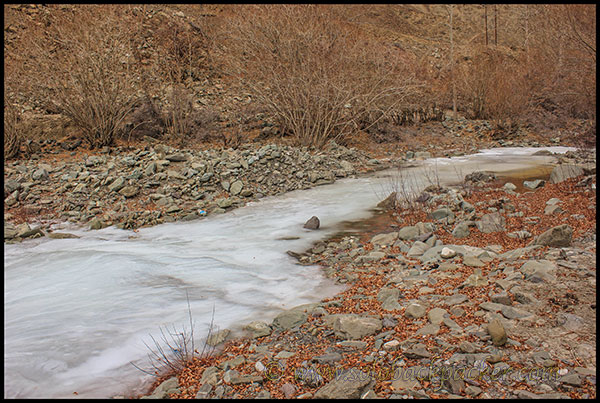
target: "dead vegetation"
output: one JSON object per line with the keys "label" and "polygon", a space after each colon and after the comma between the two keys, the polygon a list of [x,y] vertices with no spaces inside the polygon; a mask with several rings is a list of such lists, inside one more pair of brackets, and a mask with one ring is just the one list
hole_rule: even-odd
{"label": "dead vegetation", "polygon": [[[487,10],[487,26],[484,22],[485,5],[456,5],[450,11],[446,5],[204,5],[5,5],[5,71],[13,72],[5,78],[5,87],[16,104],[41,113],[66,115],[92,146],[111,145],[118,136],[143,138],[144,134],[181,145],[222,138],[237,144],[247,140],[247,129],[261,123],[275,126],[272,131],[299,144],[321,147],[331,139],[342,143],[365,134],[375,142],[402,141],[402,127],[445,118],[443,113],[456,103],[458,114],[471,118],[491,120],[497,133],[510,133],[525,125],[549,132],[578,120],[590,121],[580,130],[588,138],[595,138],[596,99],[595,66],[595,5],[501,5]],[[248,103],[265,114],[260,119],[249,115],[241,126],[233,122]]]}

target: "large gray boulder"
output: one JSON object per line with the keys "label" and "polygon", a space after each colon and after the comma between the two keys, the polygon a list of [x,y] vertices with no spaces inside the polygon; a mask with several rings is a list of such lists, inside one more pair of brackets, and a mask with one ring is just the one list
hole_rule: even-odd
{"label": "large gray boulder", "polygon": [[274,318],[272,325],[273,327],[281,329],[290,329],[299,326],[304,323],[307,319],[307,314],[299,310],[289,310],[283,312]]}
{"label": "large gray boulder", "polygon": [[315,230],[319,228],[320,226],[320,221],[318,217],[314,216],[313,216],[304,224],[303,228],[305,228]]}
{"label": "large gray boulder", "polygon": [[537,237],[532,241],[531,245],[538,245],[556,247],[566,247],[570,246],[572,240],[573,230],[568,224],[563,224],[552,228],[546,231]]}
{"label": "large gray boulder", "polygon": [[348,314],[336,317],[333,324],[333,328],[335,335],[343,339],[348,339],[355,340],[363,338],[363,337],[372,335],[382,329],[382,322],[380,319],[373,317],[360,316],[355,314]]}
{"label": "large gray boulder", "polygon": [[555,167],[552,171],[549,180],[553,184],[561,182],[572,177],[574,177],[585,174],[583,168],[577,165],[565,164]]}

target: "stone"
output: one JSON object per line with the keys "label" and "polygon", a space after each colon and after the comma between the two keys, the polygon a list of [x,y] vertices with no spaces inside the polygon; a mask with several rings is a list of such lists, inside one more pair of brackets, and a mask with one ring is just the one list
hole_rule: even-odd
{"label": "stone", "polygon": [[320,221],[318,217],[317,216],[313,216],[304,224],[303,228],[314,230],[318,229],[320,226]]}
{"label": "stone", "polygon": [[435,220],[439,220],[447,217],[451,217],[454,218],[455,216],[453,212],[449,208],[445,207],[436,210],[431,213],[430,212],[430,217],[434,219]]}
{"label": "stone", "polygon": [[135,196],[139,193],[139,188],[136,186],[124,186],[119,192],[119,193],[127,198],[131,198]]}
{"label": "stone", "polygon": [[440,328],[439,324],[435,324],[431,323],[423,327],[416,332],[415,335],[435,335],[439,332]]}
{"label": "stone", "polygon": [[350,369],[336,374],[335,378],[315,393],[314,398],[321,399],[358,399],[371,382],[371,377],[370,375],[355,368]]}
{"label": "stone", "polygon": [[487,327],[488,332],[492,338],[492,341],[495,346],[501,346],[505,344],[507,340],[507,335],[503,325],[500,321],[496,319],[490,322]]}
{"label": "stone", "polygon": [[219,371],[217,367],[213,366],[209,366],[211,367],[208,367],[203,371],[200,383],[204,385],[205,384],[209,384],[215,387],[218,381],[218,377],[217,375]]}
{"label": "stone", "polygon": [[546,231],[537,237],[532,241],[531,245],[537,245],[557,247],[567,247],[571,245],[573,230],[568,224],[563,224],[552,228]]}
{"label": "stone", "polygon": [[98,230],[103,228],[104,227],[104,223],[103,222],[100,218],[96,217],[89,222],[89,228],[92,230]]}
{"label": "stone", "polygon": [[238,180],[232,183],[229,189],[229,191],[232,195],[236,195],[240,194],[244,186],[242,182]]}
{"label": "stone", "polygon": [[543,180],[538,180],[540,179],[536,180],[530,181],[525,181],[523,182],[523,186],[530,189],[536,189],[545,185],[545,181]]}
{"label": "stone", "polygon": [[505,305],[503,305],[501,309],[501,311],[502,315],[508,319],[519,319],[532,316],[533,315],[529,312],[509,306]]}
{"label": "stone", "polygon": [[408,258],[409,257],[414,257],[423,255],[430,247],[430,246],[423,242],[419,241],[415,241],[412,246],[407,253]]}
{"label": "stone", "polygon": [[504,189],[509,191],[513,191],[517,189],[517,186],[510,182],[507,182],[503,187]]}
{"label": "stone", "polygon": [[232,206],[233,204],[233,200],[229,198],[224,198],[217,201],[217,206],[223,209],[225,209]]}
{"label": "stone", "polygon": [[298,310],[291,310],[285,311],[276,316],[272,323],[273,327],[281,329],[290,329],[301,325],[306,322],[307,318],[307,314]]}
{"label": "stone", "polygon": [[381,330],[382,326],[381,320],[377,318],[361,316],[354,314],[344,314],[336,317],[333,324],[333,328],[335,335],[343,339],[357,340],[363,338],[363,337],[372,335]]}
{"label": "stone", "polygon": [[552,205],[547,205],[544,210],[544,214],[546,215],[550,215],[559,214],[564,212],[561,207],[555,204],[550,204]]}
{"label": "stone", "polygon": [[480,218],[482,219],[476,223],[480,231],[484,233],[490,233],[495,232],[504,231],[505,221],[504,217],[497,212],[485,214]]}
{"label": "stone", "polygon": [[463,257],[463,264],[470,267],[482,267],[486,265],[481,261],[481,260],[476,257],[468,255]]}
{"label": "stone", "polygon": [[230,329],[224,329],[215,333],[210,335],[207,339],[206,344],[212,347],[213,347],[225,341],[227,337],[230,333]]}
{"label": "stone", "polygon": [[455,257],[457,254],[458,253],[454,250],[447,247],[443,247],[440,253],[440,256],[445,259],[449,259]]}
{"label": "stone", "polygon": [[280,388],[280,390],[284,395],[286,399],[290,399],[295,395],[297,390],[295,386],[293,384],[289,383],[284,383]]}
{"label": "stone", "polygon": [[549,180],[553,184],[558,183],[570,178],[579,176],[584,174],[584,171],[582,167],[575,165],[568,164],[564,164],[555,167],[552,171]]}
{"label": "stone", "polygon": [[254,321],[244,327],[244,329],[250,331],[252,338],[257,338],[265,336],[270,335],[272,331],[272,329],[267,323],[259,321]]}
{"label": "stone", "polygon": [[79,236],[69,233],[62,233],[52,232],[47,234],[47,236],[52,239],[65,239],[76,238],[80,238]]}
{"label": "stone", "polygon": [[387,210],[395,208],[397,203],[397,196],[396,192],[392,192],[388,197],[377,204],[377,207],[383,209]]}
{"label": "stone", "polygon": [[452,235],[456,238],[465,238],[469,236],[470,235],[469,224],[468,222],[459,222],[455,227],[452,232]]}
{"label": "stone", "polygon": [[390,232],[392,233],[379,234],[373,237],[370,241],[371,244],[381,246],[386,246],[394,244],[394,243],[398,238],[398,233],[396,232]]}
{"label": "stone", "polygon": [[399,238],[403,240],[410,240],[414,239],[418,237],[419,233],[418,229],[414,226],[408,226],[400,229],[398,233]]}
{"label": "stone", "polygon": [[169,393],[173,393],[174,391],[178,389],[179,384],[177,379],[178,378],[174,376],[166,380],[159,385],[153,392],[150,396],[147,396],[147,398],[162,399],[167,397]]}
{"label": "stone", "polygon": [[439,324],[443,322],[444,316],[449,313],[444,309],[440,308],[435,308],[431,309],[427,314],[429,321],[433,324]]}
{"label": "stone", "polygon": [[406,307],[404,315],[409,318],[413,318],[414,319],[423,317],[426,313],[426,309],[425,307],[421,305],[416,303],[412,303]]}
{"label": "stone", "polygon": [[125,178],[121,177],[119,177],[115,179],[108,187],[110,191],[117,192],[122,189],[126,185],[126,181]]}
{"label": "stone", "polygon": [[187,157],[181,153],[177,153],[175,154],[171,154],[166,156],[165,159],[171,162],[180,162],[187,161]]}
{"label": "stone", "polygon": [[37,181],[48,178],[48,173],[45,168],[41,168],[36,170],[32,173],[32,179],[35,181]]}

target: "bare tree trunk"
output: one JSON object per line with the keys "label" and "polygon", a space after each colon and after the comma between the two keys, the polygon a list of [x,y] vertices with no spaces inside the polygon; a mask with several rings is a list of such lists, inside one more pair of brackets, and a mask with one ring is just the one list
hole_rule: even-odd
{"label": "bare tree trunk", "polygon": [[488,45],[488,36],[487,17],[487,5],[484,5],[484,17],[485,35],[485,42],[486,48]]}
{"label": "bare tree trunk", "polygon": [[456,90],[456,86],[454,74],[454,52],[453,29],[453,9],[454,5],[450,5],[449,14],[450,12],[450,42],[451,48],[450,52],[451,74],[452,89],[453,105],[453,118],[456,122],[457,118],[457,105]]}
{"label": "bare tree trunk", "polygon": [[494,38],[495,46],[499,45],[498,44],[497,39],[497,5],[494,5]]}

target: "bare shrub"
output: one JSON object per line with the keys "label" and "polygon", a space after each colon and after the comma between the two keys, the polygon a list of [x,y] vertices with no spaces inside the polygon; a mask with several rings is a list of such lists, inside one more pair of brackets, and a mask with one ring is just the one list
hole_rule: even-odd
{"label": "bare shrub", "polygon": [[332,17],[329,6],[311,5],[244,6],[237,18],[232,19],[231,34],[227,45],[231,55],[230,64],[232,71],[240,75],[252,93],[253,100],[264,106],[284,133],[290,133],[300,145],[321,147],[331,139],[343,144],[361,125],[361,121],[378,120],[391,108],[404,100],[412,85],[411,76],[394,50],[365,41],[352,26]]}
{"label": "bare shrub", "polygon": [[508,120],[515,121],[519,118],[527,107],[529,101],[528,88],[525,82],[523,69],[519,67],[518,60],[507,53],[494,49],[488,49],[482,48],[475,56],[470,64],[463,65],[461,73],[463,96],[471,110],[471,117],[475,119],[492,119],[500,127],[512,125]]}
{"label": "bare shrub", "polygon": [[4,158],[7,159],[18,156],[23,140],[21,115],[19,110],[10,102],[5,97],[4,106]]}
{"label": "bare shrub", "polygon": [[158,341],[154,336],[150,335],[152,341],[151,345],[145,342],[143,343],[149,351],[147,355],[151,369],[144,369],[131,362],[134,367],[147,374],[154,376],[162,376],[165,372],[172,373],[179,373],[195,358],[207,358],[211,356],[216,348],[208,345],[208,341],[211,337],[215,328],[214,321],[214,306],[212,314],[211,322],[207,331],[207,335],[202,345],[202,349],[198,351],[195,346],[194,329],[194,325],[189,300],[189,296],[186,294],[188,309],[189,329],[183,325],[179,329],[174,325],[170,328],[165,326],[160,328],[161,337]]}
{"label": "bare shrub", "polygon": [[37,73],[52,108],[71,119],[92,147],[111,145],[119,132],[124,119],[131,110],[137,99],[137,89],[136,82],[139,77],[133,71],[133,58],[127,24],[120,20],[121,14],[119,6],[103,5],[78,9],[77,18],[59,17],[46,28],[44,36],[35,38],[36,52],[35,56],[39,62]]}

